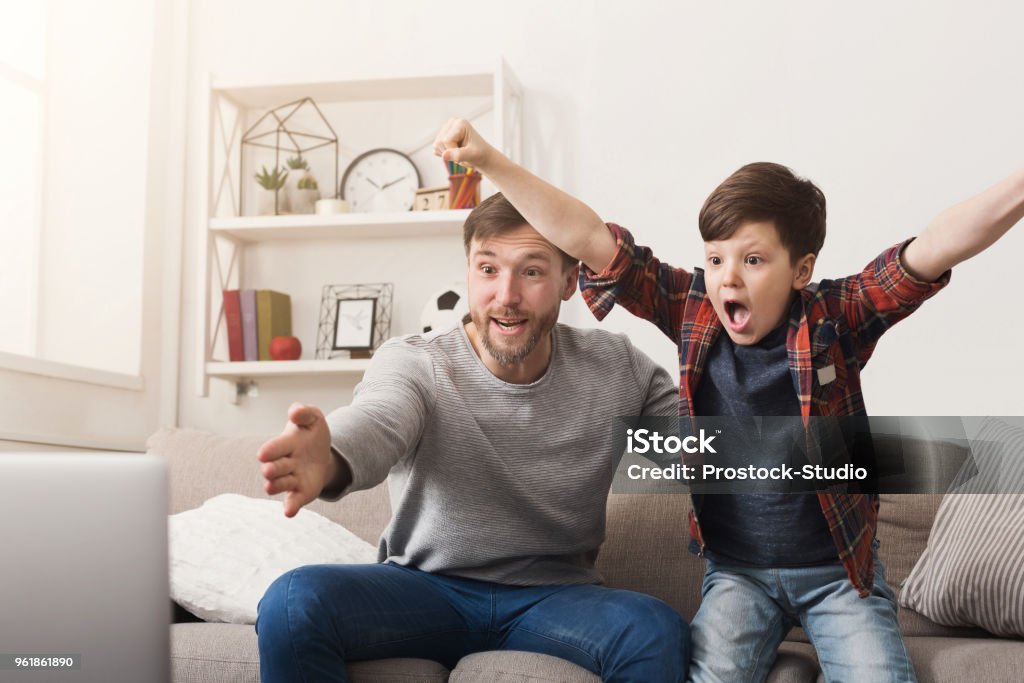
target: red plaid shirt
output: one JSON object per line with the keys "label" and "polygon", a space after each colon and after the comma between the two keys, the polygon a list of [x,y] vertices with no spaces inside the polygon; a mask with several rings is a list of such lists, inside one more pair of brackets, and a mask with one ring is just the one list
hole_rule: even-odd
{"label": "red plaid shirt", "polygon": [[[882,334],[950,282],[948,270],[936,283],[920,282],[906,271],[899,256],[909,240],[885,250],[858,274],[836,280],[825,280],[800,292],[800,305],[793,305],[787,337],[788,363],[793,375],[802,417],[866,415],[859,375]],[[693,401],[709,352],[723,328],[706,293],[703,271],[696,268],[693,273],[661,263],[647,247],[637,246],[628,230],[614,224],[607,224],[617,241],[618,252],[601,274],[583,266],[579,283],[584,300],[599,320],[604,318],[616,302],[635,315],[655,323],[678,347],[680,374],[679,415],[693,415]],[[873,583],[872,542],[875,536],[879,503],[876,495],[818,492],[818,498],[847,574],[862,597],[869,595]],[[704,542],[695,511],[690,512],[690,534],[703,550]],[[826,370],[826,384],[820,384],[818,370],[834,366],[834,380]]]}

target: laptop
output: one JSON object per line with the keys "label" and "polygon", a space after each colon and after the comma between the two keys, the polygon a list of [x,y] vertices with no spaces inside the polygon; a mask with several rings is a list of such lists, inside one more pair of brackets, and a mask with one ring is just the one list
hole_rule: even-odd
{"label": "laptop", "polygon": [[0,681],[67,681],[76,683],[169,682],[170,609],[168,571],[166,466],[162,458],[142,454],[17,452],[0,455]]}

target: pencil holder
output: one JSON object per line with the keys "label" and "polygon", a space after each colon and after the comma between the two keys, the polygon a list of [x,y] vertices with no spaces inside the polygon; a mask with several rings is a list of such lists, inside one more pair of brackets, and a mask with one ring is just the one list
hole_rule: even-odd
{"label": "pencil holder", "polygon": [[456,174],[449,175],[449,195],[448,200],[450,209],[464,209],[476,207],[479,203],[481,174],[474,171],[470,173]]}

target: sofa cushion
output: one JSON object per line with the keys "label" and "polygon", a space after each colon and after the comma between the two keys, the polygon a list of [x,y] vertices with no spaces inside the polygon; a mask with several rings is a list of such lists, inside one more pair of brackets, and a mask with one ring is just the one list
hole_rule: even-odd
{"label": "sofa cushion", "polygon": [[895,589],[902,584],[925,549],[929,533],[937,510],[942,500],[942,494],[881,494],[880,499],[880,511],[877,534],[880,543],[878,552],[886,568],[887,582]]}
{"label": "sofa cushion", "polygon": [[[270,436],[241,437],[220,435],[192,429],[165,428],[152,435],[147,442],[148,452],[166,456],[170,490],[168,511],[172,514],[199,507],[205,500],[222,493],[234,493],[257,498],[269,498],[263,490],[263,481],[256,455],[258,449]],[[373,489],[354,493],[335,503],[316,500],[308,508],[347,528],[364,540],[376,545],[391,515],[386,485],[382,483]],[[285,494],[279,494],[272,499],[282,500]]]}
{"label": "sofa cushion", "polygon": [[567,683],[600,683],[600,677],[573,663],[553,656],[519,651],[493,651],[473,654],[462,658],[452,672],[449,679],[450,683],[532,683],[544,682]]}
{"label": "sofa cushion", "polygon": [[684,494],[658,494],[612,493],[608,499],[606,538],[597,561],[597,567],[609,586],[650,594],[664,601],[674,608],[689,622],[697,611],[705,563],[688,551],[689,536],[687,520],[691,498]]}
{"label": "sofa cushion", "polygon": [[171,670],[173,683],[259,683],[259,660],[256,634],[253,626],[249,625],[209,623],[201,622],[176,624],[171,625]]}
{"label": "sofa cushion", "polygon": [[[880,541],[879,554],[886,568],[887,583],[898,593],[914,565],[925,549],[929,533],[937,510],[943,498],[942,494],[882,494],[877,537]],[[975,628],[940,625],[903,604],[897,612],[902,633],[907,637],[920,636],[979,637],[986,635],[983,630]]]}
{"label": "sofa cushion", "polygon": [[343,527],[308,509],[302,509],[294,518],[286,518],[279,502],[231,494],[221,494],[208,500],[198,508],[169,516],[170,585],[172,598],[191,612],[209,621],[255,624],[259,601],[274,580],[291,569],[310,564],[337,564],[372,563],[376,561],[376,548]]}
{"label": "sofa cushion", "polygon": [[352,662],[345,665],[350,683],[444,683],[449,680],[449,671],[436,661],[407,658],[395,658],[358,662]]}
{"label": "sofa cushion", "polygon": [[[256,632],[253,626],[233,624],[190,623],[173,625],[171,629],[171,667],[173,683],[259,683],[259,658]],[[351,683],[443,683],[448,680],[448,671],[437,662],[415,659],[389,659],[349,663],[346,668]]]}
{"label": "sofa cushion", "polygon": [[991,638],[916,637],[905,640],[920,683],[956,681],[976,681],[1001,682],[1020,681],[1024,670],[1024,642]]}
{"label": "sofa cushion", "polygon": [[[533,683],[546,682],[569,683],[600,683],[600,677],[570,662],[550,656],[526,652],[507,651],[476,653],[463,658],[452,672],[449,679],[450,683],[478,683],[482,681],[497,683]],[[783,643],[766,683],[808,683],[816,680],[819,671],[815,654],[811,645],[800,643]]]}
{"label": "sofa cushion", "polygon": [[986,420],[974,443],[974,454],[980,473],[945,497],[937,513],[926,549],[905,583],[900,602],[942,624],[968,626],[977,625],[994,634],[1008,636],[1024,636],[1024,601],[1020,596],[1024,581],[1024,544],[1021,534],[1024,523],[1024,496],[1019,493],[996,493],[992,491],[1017,490],[1024,482],[1024,431],[997,420]]}

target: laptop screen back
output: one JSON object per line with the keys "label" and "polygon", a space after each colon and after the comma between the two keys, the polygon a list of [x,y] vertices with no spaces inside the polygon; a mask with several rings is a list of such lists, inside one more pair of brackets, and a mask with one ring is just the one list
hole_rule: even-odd
{"label": "laptop screen back", "polygon": [[167,546],[167,483],[165,463],[159,457],[135,454],[51,453],[0,453],[0,643],[0,681],[72,680],[77,682],[168,681],[170,612]]}

